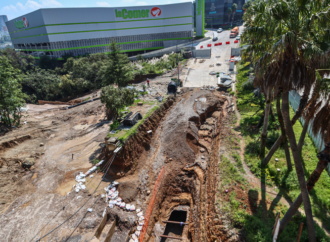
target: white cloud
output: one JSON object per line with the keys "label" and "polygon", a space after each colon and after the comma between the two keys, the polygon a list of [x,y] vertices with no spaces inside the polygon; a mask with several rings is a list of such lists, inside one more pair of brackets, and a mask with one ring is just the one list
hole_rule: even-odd
{"label": "white cloud", "polygon": [[140,1],[135,4],[137,5],[149,5],[147,3],[143,1]]}
{"label": "white cloud", "polygon": [[190,0],[180,0],[180,2],[193,2]]}
{"label": "white cloud", "polygon": [[25,4],[24,4],[20,2],[16,3],[16,5],[8,5],[4,7],[0,10],[0,15],[5,14],[9,16],[9,20],[16,17],[27,13],[41,8],[51,8],[62,7],[61,3],[55,0],[38,0],[40,1],[27,0]]}
{"label": "white cloud", "polygon": [[135,2],[137,0],[122,0],[122,2],[129,3]]}
{"label": "white cloud", "polygon": [[110,7],[111,5],[109,3],[105,2],[98,2],[95,4],[99,7]]}

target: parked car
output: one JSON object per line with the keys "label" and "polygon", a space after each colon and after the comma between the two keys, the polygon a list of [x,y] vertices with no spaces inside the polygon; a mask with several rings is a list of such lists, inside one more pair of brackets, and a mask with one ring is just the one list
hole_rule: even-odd
{"label": "parked car", "polygon": [[224,30],[221,28],[220,28],[216,31],[219,33],[220,33]]}
{"label": "parked car", "polygon": [[237,35],[236,40],[240,40],[240,36],[238,36]]}
{"label": "parked car", "polygon": [[217,41],[218,39],[218,37],[216,36],[215,37],[214,36],[212,40],[214,41]]}

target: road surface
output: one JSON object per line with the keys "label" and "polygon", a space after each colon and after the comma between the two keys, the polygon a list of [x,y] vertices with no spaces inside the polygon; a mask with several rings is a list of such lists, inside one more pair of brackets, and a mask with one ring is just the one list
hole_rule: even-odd
{"label": "road surface", "polygon": [[[210,86],[217,86],[217,80],[216,75],[209,75],[210,71],[223,72],[228,73],[229,69],[229,60],[231,56],[231,48],[235,48],[239,47],[239,43],[234,44],[234,38],[229,38],[230,30],[224,31],[221,33],[217,33],[216,30],[209,30],[205,35],[208,37],[218,36],[218,41],[207,40],[195,45],[196,49],[200,49],[201,45],[204,48],[202,49],[211,48],[211,59],[205,59],[205,63],[200,63],[198,58],[197,62],[191,61],[188,66],[189,68],[189,73],[186,80],[183,85],[186,87],[201,87],[205,85]],[[222,42],[222,46],[214,46],[215,43],[219,43]],[[226,41],[230,41],[229,45],[224,44]],[[212,44],[212,47],[207,47],[207,44]],[[221,66],[216,66],[216,63],[221,63]],[[211,68],[210,65],[215,65]],[[240,31],[240,33],[242,29],[242,25]]]}

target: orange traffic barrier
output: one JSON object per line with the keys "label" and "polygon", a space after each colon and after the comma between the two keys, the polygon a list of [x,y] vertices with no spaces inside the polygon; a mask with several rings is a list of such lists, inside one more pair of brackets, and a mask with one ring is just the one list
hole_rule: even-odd
{"label": "orange traffic barrier", "polygon": [[226,43],[227,45],[231,43],[229,42],[228,40]]}
{"label": "orange traffic barrier", "polygon": [[222,45],[222,42],[220,42],[219,45]]}
{"label": "orange traffic barrier", "polygon": [[215,42],[214,46],[218,46],[217,42],[216,44]]}
{"label": "orange traffic barrier", "polygon": [[200,45],[200,49],[203,49],[203,44],[201,47]]}
{"label": "orange traffic barrier", "polygon": [[211,47],[213,45],[209,44],[208,43],[207,47]]}
{"label": "orange traffic barrier", "polygon": [[164,176],[165,170],[164,166],[163,166],[156,181],[152,194],[149,204],[146,211],[144,224],[139,237],[139,242],[142,242],[146,233],[148,225],[149,220],[153,209],[157,193],[159,189],[162,182]]}
{"label": "orange traffic barrier", "polygon": [[235,40],[234,43],[238,43],[238,40]]}

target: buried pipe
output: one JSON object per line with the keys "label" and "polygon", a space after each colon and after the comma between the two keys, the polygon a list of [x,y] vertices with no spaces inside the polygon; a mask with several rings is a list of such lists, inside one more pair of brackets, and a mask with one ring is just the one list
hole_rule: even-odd
{"label": "buried pipe", "polygon": [[67,109],[73,108],[84,104],[85,104],[89,102],[92,102],[100,99],[100,97],[99,97],[97,98],[96,98],[86,101],[79,103],[75,105],[72,105],[65,108]]}

